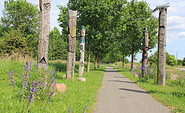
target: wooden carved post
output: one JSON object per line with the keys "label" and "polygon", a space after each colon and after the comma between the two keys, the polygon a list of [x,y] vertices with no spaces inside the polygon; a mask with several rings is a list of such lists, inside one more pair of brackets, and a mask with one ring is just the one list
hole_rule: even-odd
{"label": "wooden carved post", "polygon": [[78,75],[81,76],[83,76],[84,66],[84,60],[85,46],[85,26],[82,26],[81,28],[80,37],[81,35],[80,46],[80,54],[79,67],[79,71]]}
{"label": "wooden carved post", "polygon": [[40,11],[39,27],[39,33],[38,48],[38,66],[41,67],[46,67],[47,70],[48,58],[48,47],[49,37],[50,21],[50,12],[51,4],[51,0],[40,0],[40,7],[41,13]]}
{"label": "wooden carved post", "polygon": [[68,38],[68,47],[67,62],[67,70],[66,75],[67,79],[72,78],[74,78],[75,61],[76,57],[75,59],[76,53],[76,21],[77,11],[75,11],[69,10],[68,13],[68,33],[69,31]]}
{"label": "wooden carved post", "polygon": [[143,37],[144,35],[143,40],[143,48],[142,61],[142,77],[144,77],[145,79],[147,72],[147,57],[148,43],[149,37],[148,36],[148,32],[147,28],[144,28]]}
{"label": "wooden carved post", "polygon": [[166,55],[166,34],[167,18],[167,9],[169,6],[169,4],[163,4],[165,5],[158,6],[153,10],[155,11],[159,9],[159,25],[158,40],[158,58],[157,73],[157,80],[158,84],[164,86],[165,84],[165,71]]}

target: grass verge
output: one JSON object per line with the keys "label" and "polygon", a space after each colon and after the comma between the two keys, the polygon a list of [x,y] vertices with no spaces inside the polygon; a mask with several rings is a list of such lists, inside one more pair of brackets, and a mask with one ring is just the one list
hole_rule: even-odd
{"label": "grass verge", "polygon": [[[87,105],[89,105],[86,112],[87,113],[94,109],[96,101],[97,101],[96,97],[98,92],[101,85],[105,67],[101,67],[101,68],[96,70],[91,69],[89,73],[85,72],[83,77],[87,78],[86,79],[86,82],[81,82],[77,80],[78,74],[78,65],[76,65],[75,72],[75,78],[70,80],[62,79],[62,77],[65,73],[66,69],[66,65],[65,63],[57,62],[50,62],[48,66],[50,70],[50,68],[55,68],[56,73],[55,78],[58,84],[59,83],[63,83],[66,85],[67,89],[65,93],[59,93],[54,96],[52,96],[47,107],[43,107],[44,102],[46,102],[44,100],[34,101],[31,106],[33,108],[29,111],[35,113],[35,112],[40,113],[38,112],[53,113],[69,113],[67,112],[76,113],[82,113]],[[21,84],[18,83],[21,81],[22,74],[23,75],[25,70],[24,69],[25,62],[11,61],[0,60],[0,91],[1,89],[0,96],[0,106],[1,112],[5,113],[8,112],[19,112],[20,110],[20,98],[22,93],[22,89]],[[8,73],[12,70],[14,71],[14,75],[15,83],[17,83],[13,89],[10,85],[10,81],[8,77]],[[32,64],[35,65],[35,63]]]}

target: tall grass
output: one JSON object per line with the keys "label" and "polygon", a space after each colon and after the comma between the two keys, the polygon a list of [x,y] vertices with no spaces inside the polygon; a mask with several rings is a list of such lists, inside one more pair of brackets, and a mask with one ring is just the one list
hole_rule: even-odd
{"label": "tall grass", "polygon": [[[0,96],[0,106],[1,112],[34,112],[32,113],[39,112],[47,112],[45,113],[56,112],[65,113],[70,112],[75,113],[90,112],[94,107],[96,100],[96,96],[101,85],[102,80],[104,71],[104,67],[101,67],[101,69],[95,70],[91,69],[89,73],[85,72],[84,73],[84,77],[85,77],[87,81],[85,82],[81,82],[77,80],[78,76],[78,65],[76,65],[75,72],[75,79],[71,80],[73,79],[67,80],[62,78],[62,77],[65,73],[66,69],[66,63],[62,62],[50,62],[48,66],[48,70],[53,69],[54,67],[53,73],[55,73],[54,77],[58,84],[59,83],[64,83],[67,87],[67,89],[65,93],[59,93],[59,92],[54,96],[50,96],[51,92],[46,96],[42,99],[42,96],[36,96],[40,94],[38,94],[34,93],[36,97],[35,97],[33,102],[27,107],[27,102],[28,103],[31,96],[29,95],[33,93],[34,92],[27,92],[27,96],[26,97],[22,97],[22,90],[24,85],[22,85],[22,75],[25,75],[25,62],[16,61],[8,60],[0,60],[0,91],[1,89]],[[29,76],[33,76],[27,81],[31,81],[27,87],[29,91],[32,91],[37,82],[39,78],[41,79],[45,76],[41,73],[44,71],[39,72],[36,66],[36,62],[33,62],[32,67],[33,68],[30,72]],[[14,78],[14,87],[11,86],[11,82],[8,76],[13,76],[9,73],[13,70],[14,75],[13,80]],[[23,107],[23,110],[21,110],[21,106],[22,106],[25,105],[26,107]],[[39,90],[39,86],[40,85],[36,86],[37,90]],[[22,101],[22,98],[26,100],[27,101]],[[49,98],[49,104],[47,104],[48,100]],[[48,75],[54,75],[49,73]],[[51,78],[51,76],[47,79]]]}

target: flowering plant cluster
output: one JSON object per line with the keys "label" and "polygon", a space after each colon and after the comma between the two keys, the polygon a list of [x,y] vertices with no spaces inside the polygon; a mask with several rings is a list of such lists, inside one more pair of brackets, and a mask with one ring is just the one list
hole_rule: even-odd
{"label": "flowering plant cluster", "polygon": [[[155,74],[156,69],[155,67],[152,73],[151,66],[143,67],[141,66],[140,68],[139,64],[137,67],[133,67],[131,73],[137,75],[138,75],[139,78],[142,79],[140,78],[144,79],[155,78],[156,72]],[[147,70],[145,74],[146,75],[145,78],[142,78],[142,70],[143,70],[146,69]]]}
{"label": "flowering plant cluster", "polygon": [[[54,93],[56,86],[55,77],[54,79],[55,74],[54,69],[51,69],[50,72],[47,72],[47,70],[42,68],[42,69],[37,67],[37,64],[35,70],[32,70],[32,62],[30,63],[26,63],[25,68],[25,72],[23,76],[22,74],[22,79],[21,83],[22,89],[21,95],[22,95],[20,99],[20,111],[23,112],[27,112],[31,111],[32,107],[32,103],[37,101],[42,100],[43,104],[43,107],[47,107],[51,98]],[[12,70],[9,75],[8,74],[11,83],[10,84],[15,87],[14,82],[14,75],[13,70]]]}

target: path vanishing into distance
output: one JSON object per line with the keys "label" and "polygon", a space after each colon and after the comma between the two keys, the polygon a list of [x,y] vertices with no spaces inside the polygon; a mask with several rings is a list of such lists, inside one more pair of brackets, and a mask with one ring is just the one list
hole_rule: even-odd
{"label": "path vanishing into distance", "polygon": [[106,67],[103,80],[102,87],[99,92],[98,96],[98,100],[95,111],[92,113],[170,113],[170,109],[167,107],[158,102],[150,96],[147,92],[137,86],[136,83],[133,82],[119,73],[114,69],[111,67]]}

